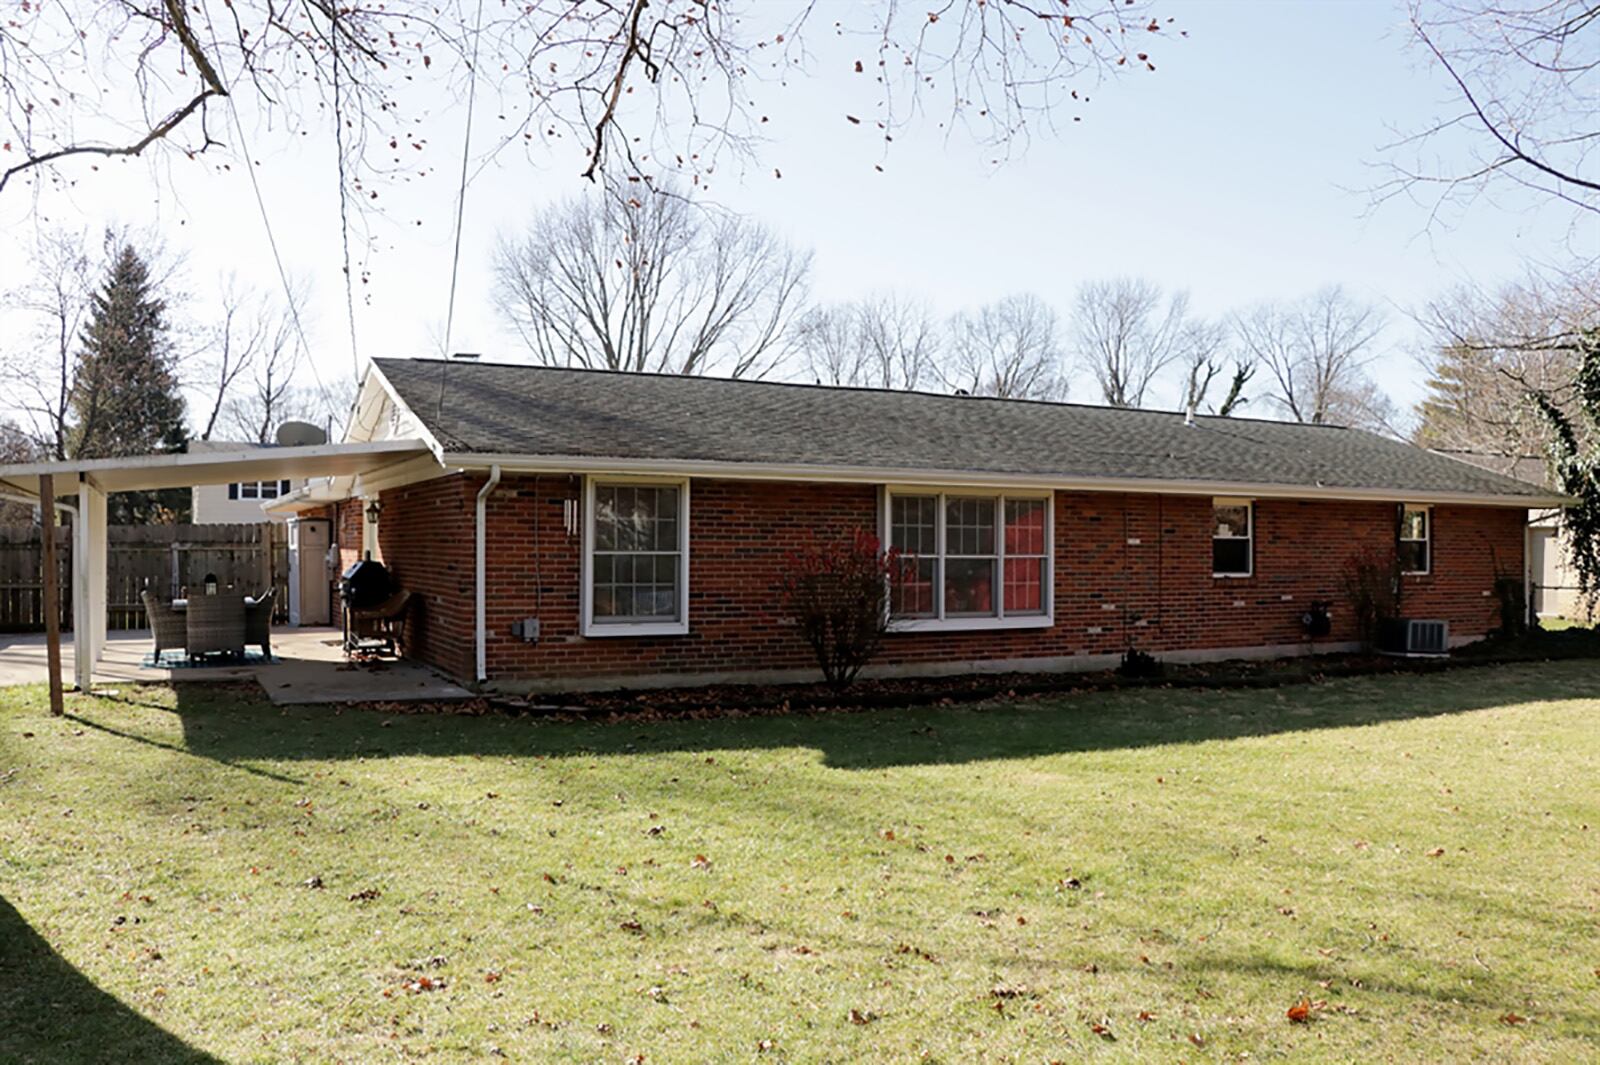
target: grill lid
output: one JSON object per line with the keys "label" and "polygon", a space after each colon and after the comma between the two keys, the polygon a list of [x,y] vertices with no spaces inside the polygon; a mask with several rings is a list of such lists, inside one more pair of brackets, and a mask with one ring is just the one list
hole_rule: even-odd
{"label": "grill lid", "polygon": [[340,597],[350,606],[360,608],[376,605],[390,594],[392,582],[387,568],[380,562],[370,559],[362,559],[351,565],[343,574],[340,583]]}

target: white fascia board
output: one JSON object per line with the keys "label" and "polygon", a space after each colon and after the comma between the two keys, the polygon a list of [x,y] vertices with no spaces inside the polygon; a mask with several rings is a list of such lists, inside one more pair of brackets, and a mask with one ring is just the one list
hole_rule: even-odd
{"label": "white fascia board", "polygon": [[[377,364],[373,362],[369,365],[352,419],[350,433],[355,433],[364,416],[361,406],[368,398],[368,382],[375,382],[382,395],[393,407],[395,411],[402,412],[409,423],[405,428],[422,440],[440,464],[445,464],[445,449],[425,420],[404,401]],[[375,419],[379,413],[372,410],[371,414]],[[364,435],[370,435],[370,431],[364,431]]]}
{"label": "white fascia board", "polygon": [[1071,477],[980,472],[818,465],[714,462],[701,460],[664,460],[575,456],[544,456],[451,452],[441,458],[445,466],[477,471],[498,464],[504,473],[656,474],[665,476],[731,479],[880,484],[908,486],[1005,488],[1143,494],[1244,497],[1261,499],[1353,501],[1393,503],[1399,500],[1420,503],[1521,508],[1562,507],[1575,501],[1562,495],[1506,495],[1250,483],[1120,478]]}
{"label": "white fascia board", "polygon": [[39,476],[54,473],[63,493],[75,492],[81,480],[107,492],[191,487],[198,484],[224,484],[238,481],[300,479],[327,476],[352,475],[426,453],[426,444],[414,438],[390,440],[222,451],[159,453],[111,458],[37,462],[0,466],[0,483],[7,489],[37,495]]}

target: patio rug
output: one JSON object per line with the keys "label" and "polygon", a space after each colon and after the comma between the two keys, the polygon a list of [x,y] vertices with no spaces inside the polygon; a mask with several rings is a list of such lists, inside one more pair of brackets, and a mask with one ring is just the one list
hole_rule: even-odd
{"label": "patio rug", "polygon": [[161,669],[208,668],[224,667],[255,666],[271,663],[276,660],[263,654],[258,650],[247,651],[241,657],[227,657],[219,655],[190,659],[186,652],[177,650],[163,651],[158,661],[155,652],[146,653],[141,662],[142,668]]}

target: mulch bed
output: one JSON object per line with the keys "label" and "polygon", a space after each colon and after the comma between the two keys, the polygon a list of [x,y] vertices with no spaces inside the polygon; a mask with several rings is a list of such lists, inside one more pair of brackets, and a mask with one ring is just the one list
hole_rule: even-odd
{"label": "mulch bed", "polygon": [[539,717],[559,721],[625,721],[774,715],[800,712],[815,713],[970,703],[1000,698],[1014,699],[1140,688],[1195,689],[1265,689],[1354,676],[1431,673],[1461,668],[1600,656],[1600,631],[1570,630],[1502,640],[1487,640],[1455,650],[1448,658],[1409,658],[1361,654],[1333,654],[1268,660],[1164,665],[1159,676],[1132,677],[1113,670],[1081,673],[1011,673],[860,680],[842,693],[823,684],[723,685],[643,690],[580,691],[522,696],[491,695],[452,704],[410,703],[361,704],[366,708],[395,713],[498,714]]}

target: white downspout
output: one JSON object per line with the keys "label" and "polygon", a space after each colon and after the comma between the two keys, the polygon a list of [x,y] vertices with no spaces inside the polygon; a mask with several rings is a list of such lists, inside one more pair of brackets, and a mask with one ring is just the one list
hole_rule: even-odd
{"label": "white downspout", "polygon": [[475,633],[476,679],[481,684],[487,680],[486,584],[486,507],[488,497],[502,479],[500,465],[491,465],[489,477],[478,493],[476,499],[475,564]]}

